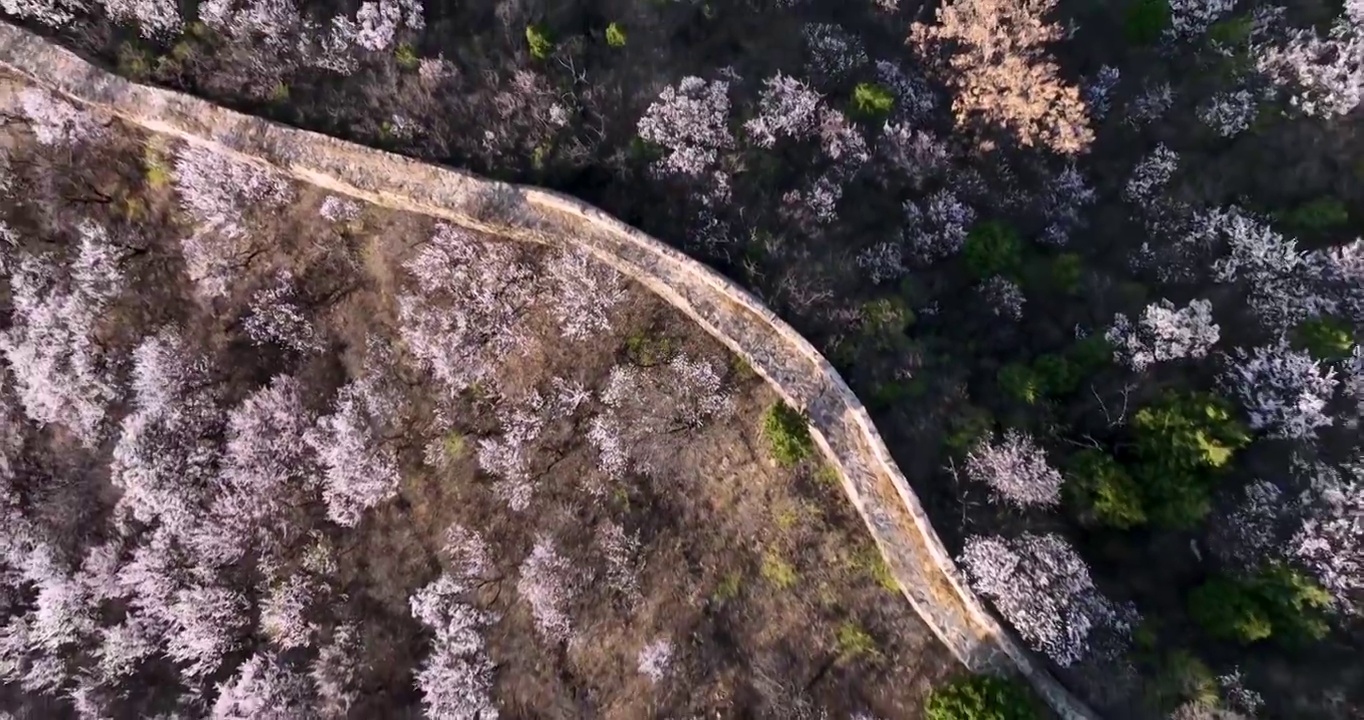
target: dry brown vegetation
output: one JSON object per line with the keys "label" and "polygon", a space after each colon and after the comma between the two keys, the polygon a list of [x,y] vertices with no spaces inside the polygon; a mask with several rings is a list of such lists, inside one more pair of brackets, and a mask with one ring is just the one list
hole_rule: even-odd
{"label": "dry brown vegetation", "polygon": [[[610,327],[576,339],[562,337],[550,294],[516,310],[516,324],[528,339],[460,394],[435,380],[402,338],[399,298],[417,291],[408,264],[442,233],[429,219],[366,206],[340,222],[320,217],[326,194],[291,183],[287,205],[244,207],[245,242],[234,259],[226,292],[209,298],[187,273],[183,242],[197,230],[177,186],[177,145],[101,118],[101,131],[67,147],[39,144],[15,102],[20,83],[0,77],[0,143],[11,188],[0,215],[18,240],[4,251],[7,272],[31,254],[71,260],[82,225],[105,227],[127,284],[97,325],[94,339],[125,391],[97,445],[83,448],[63,425],[28,422],[7,376],[4,413],[22,439],[10,462],[24,470],[15,487],[18,506],[46,537],[6,542],[0,576],[18,584],[0,595],[0,618],[18,624],[50,582],[99,586],[80,561],[96,546],[110,546],[121,564],[167,527],[165,520],[114,522],[125,502],[105,467],[139,392],[127,386],[133,347],[169,326],[204,360],[206,387],[221,408],[237,408],[280,375],[297,378],[308,413],[327,414],[340,389],[375,373],[375,341],[390,347],[384,383],[401,409],[374,449],[394,455],[401,479],[393,496],[364,511],[353,528],[335,521],[312,487],[294,487],[277,527],[236,561],[215,567],[196,565],[191,535],[176,536],[193,576],[245,597],[249,605],[210,672],[191,678],[158,650],[120,679],[90,671],[91,651],[102,647],[98,627],[119,626],[133,616],[137,595],[84,600],[95,623],[55,651],[66,665],[47,688],[33,687],[33,657],[8,667],[2,706],[49,718],[71,713],[69,694],[116,718],[172,709],[197,713],[221,703],[225,686],[242,692],[241,663],[262,656],[305,684],[291,689],[300,712],[353,717],[416,716],[423,696],[413,677],[432,650],[433,635],[414,618],[409,598],[452,567],[449,530],[458,527],[480,536],[491,553],[466,601],[496,619],[482,633],[493,672],[492,700],[503,718],[845,717],[864,712],[887,718],[916,717],[926,692],[956,665],[901,596],[831,473],[814,460],[786,469],[771,461],[757,425],[775,394],[738,360],[658,298],[629,282],[606,316]],[[705,364],[717,373],[729,409],[662,428],[638,454],[650,463],[612,477],[586,435],[607,409],[606,390],[619,367],[645,378],[660,377],[678,357]],[[586,392],[570,409],[548,413],[518,459],[528,478],[524,509],[511,509],[503,479],[487,472],[479,454],[542,396],[551,405],[565,382]],[[534,546],[547,541],[572,570],[562,579],[566,630],[548,637],[519,585]],[[250,336],[258,290],[273,287],[284,270],[294,278],[293,307],[312,330],[264,343]],[[347,712],[305,679],[344,626],[356,627],[354,699]],[[300,576],[316,588],[301,614],[303,643],[285,646],[260,611],[264,596]],[[506,256],[542,275],[558,251],[469,235],[480,256]],[[33,544],[50,543],[60,560],[50,579],[17,578],[14,554]],[[663,640],[673,651],[655,681],[641,670],[640,651]],[[229,533],[211,508],[190,523],[207,534]],[[61,476],[65,493],[30,492],[36,481]],[[620,419],[653,427],[657,406]],[[221,433],[194,438],[203,447],[218,447]],[[14,310],[8,281],[3,294],[6,318]]]}

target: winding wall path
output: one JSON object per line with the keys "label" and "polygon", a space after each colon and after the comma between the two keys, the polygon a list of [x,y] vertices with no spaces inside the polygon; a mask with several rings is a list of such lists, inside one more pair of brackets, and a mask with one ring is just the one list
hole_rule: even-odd
{"label": "winding wall path", "polygon": [[569,245],[583,249],[660,295],[749,362],[790,404],[808,411],[816,441],[841,475],[846,493],[862,517],[908,600],[956,657],[973,670],[1018,671],[1027,678],[1059,715],[1068,720],[1089,720],[1098,717],[1072,696],[997,624],[957,575],[955,567],[911,488],[896,465],[862,404],[835,370],[811,344],[748,293],[700,263],[583,202],[539,188],[503,184],[234,112],[183,94],[135,84],[93,66],[72,53],[19,28],[0,22],[0,68],[146,129],[206,147],[357,199],[399,210],[424,214],[490,233],[550,245]]}

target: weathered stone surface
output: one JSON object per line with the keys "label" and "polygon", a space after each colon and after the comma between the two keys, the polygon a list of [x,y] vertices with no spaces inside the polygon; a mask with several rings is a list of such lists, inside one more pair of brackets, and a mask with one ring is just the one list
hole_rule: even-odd
{"label": "weathered stone surface", "polygon": [[749,362],[792,405],[808,412],[817,444],[841,476],[844,489],[865,522],[909,602],[957,657],[971,669],[1022,673],[1062,718],[1081,720],[1098,717],[1063,688],[1030,654],[1005,633],[961,579],[915,494],[891,456],[864,407],[837,372],[812,345],[747,292],[691,258],[587,204],[548,190],[499,183],[234,112],[183,94],[134,84],[104,71],[22,29],[0,22],[0,68],[90,107],[146,129],[221,152],[341,194],[402,211],[420,213],[490,233],[548,245],[569,245],[583,249],[660,295]]}

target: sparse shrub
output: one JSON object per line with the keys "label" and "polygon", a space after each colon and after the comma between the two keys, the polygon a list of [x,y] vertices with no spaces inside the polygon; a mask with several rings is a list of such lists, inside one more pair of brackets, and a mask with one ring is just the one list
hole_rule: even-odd
{"label": "sparse shrub", "polygon": [[528,25],[525,31],[525,35],[532,58],[539,60],[546,60],[553,51],[554,46],[547,29],[540,25]]}
{"label": "sparse shrub", "polygon": [[839,625],[836,635],[840,658],[848,659],[863,656],[875,656],[879,652],[875,639],[863,628],[854,621],[845,621]]}
{"label": "sparse shrub", "polygon": [[915,322],[916,316],[904,300],[898,297],[887,297],[867,302],[862,305],[863,330],[877,340],[892,344],[901,337],[903,332]]}
{"label": "sparse shrub", "polygon": [[1221,576],[1210,579],[1191,593],[1189,599],[1189,614],[1214,638],[1248,644],[1275,636],[1289,643],[1317,640],[1325,636],[1329,628],[1325,618],[1325,611],[1331,604],[1331,595],[1302,572],[1281,563],[1271,563],[1250,578],[1242,579]]}
{"label": "sparse shrub", "polygon": [[1349,223],[1349,212],[1343,202],[1333,197],[1321,197],[1303,204],[1283,214],[1282,220],[1288,227],[1296,230],[1314,232],[1323,232],[1341,228]]}
{"label": "sparse shrub", "polygon": [[1069,395],[1077,390],[1082,378],[1079,368],[1063,355],[1049,353],[1038,356],[1033,362],[1032,371],[1043,394],[1052,397],[1061,397]]}
{"label": "sparse shrub", "polygon": [[1084,267],[1081,257],[1075,253],[1062,253],[1052,260],[1050,267],[1050,280],[1055,288],[1067,294],[1074,294],[1078,290],[1083,274]]}
{"label": "sparse shrub", "polygon": [[1342,360],[1349,357],[1355,344],[1352,333],[1352,328],[1348,322],[1332,316],[1319,316],[1304,321],[1295,328],[1293,333],[1295,346],[1305,350],[1314,358],[1321,361],[1329,361]]}
{"label": "sparse shrub", "polygon": [[1125,35],[1130,43],[1138,45],[1149,45],[1155,43],[1171,25],[1171,12],[1169,0],[1133,0],[1127,8],[1124,27]]}
{"label": "sparse shrub", "polygon": [[717,585],[713,593],[713,599],[720,601],[726,601],[734,599],[738,597],[742,590],[742,586],[743,576],[737,572],[730,572],[725,575]]}
{"label": "sparse shrub", "polygon": [[998,372],[996,378],[1001,391],[1008,397],[1025,404],[1033,404],[1042,396],[1042,384],[1034,371],[1025,364],[1016,362],[1004,365]]}
{"label": "sparse shrub", "polygon": [[785,466],[792,466],[812,456],[814,452],[814,444],[809,431],[807,418],[802,414],[780,400],[772,405],[764,412],[761,422],[762,433],[768,444],[769,450],[778,463]]}
{"label": "sparse shrub", "polygon": [[1127,471],[1108,454],[1098,449],[1091,448],[1081,450],[1070,457],[1066,469],[1066,496],[1079,507],[1082,520],[1092,518],[1100,524],[1121,529],[1129,529],[1146,523],[1147,519],[1139,487]]}
{"label": "sparse shrub", "polygon": [[1168,394],[1138,411],[1133,420],[1139,465],[1134,469],[1134,475],[1142,489],[1148,513],[1153,521],[1165,527],[1184,528],[1193,526],[1209,512],[1214,480],[1229,463],[1235,451],[1249,443],[1250,438],[1244,426],[1234,418],[1228,404],[1220,398],[1209,394]]}
{"label": "sparse shrub", "polygon": [[792,565],[774,552],[770,551],[764,554],[760,569],[760,573],[763,578],[779,589],[784,590],[794,587],[799,581],[798,573]]}
{"label": "sparse shrub", "polygon": [[994,419],[989,412],[973,405],[963,403],[948,419],[948,433],[944,441],[948,448],[958,453],[965,453],[975,446],[981,437],[989,435],[994,428]]}
{"label": "sparse shrub", "polygon": [[1018,680],[982,675],[977,675],[957,679],[950,683],[934,688],[929,695],[925,708],[926,720],[1038,720],[1042,717],[1036,707],[1036,702],[1028,688]]}
{"label": "sparse shrub", "polygon": [[642,367],[650,367],[668,362],[674,355],[672,339],[665,337],[656,337],[645,334],[634,334],[626,338],[626,353],[631,362]]}
{"label": "sparse shrub", "polygon": [[1211,669],[1199,658],[1184,650],[1178,650],[1168,654],[1160,665],[1157,675],[1150,691],[1150,699],[1157,708],[1168,709],[1187,703],[1206,709],[1214,709],[1220,700],[1217,680]]}
{"label": "sparse shrub", "polygon": [[879,84],[863,82],[854,87],[853,102],[855,113],[861,116],[869,118],[880,118],[889,115],[894,106],[895,99],[891,92]]}
{"label": "sparse shrub", "polygon": [[1074,365],[1078,374],[1083,375],[1094,373],[1110,364],[1113,357],[1113,346],[1103,335],[1093,334],[1079,339],[1066,351],[1066,356]]}
{"label": "sparse shrub", "polygon": [[1272,624],[1253,590],[1248,584],[1224,577],[1217,577],[1206,582],[1194,590],[1189,596],[1189,613],[1214,638],[1249,644],[1269,637],[1272,633]]}
{"label": "sparse shrub", "polygon": [[1022,265],[1022,245],[1016,231],[1005,223],[998,221],[986,221],[976,225],[967,236],[963,250],[963,255],[967,267],[976,278],[984,279],[999,275],[1008,278],[1016,276]]}
{"label": "sparse shrub", "polygon": [[625,47],[627,40],[627,35],[622,25],[617,22],[612,22],[607,27],[605,33],[606,42],[610,47],[617,48]]}
{"label": "sparse shrub", "polygon": [[405,70],[414,70],[419,66],[421,61],[414,47],[408,43],[400,43],[396,48],[394,52],[394,58],[399,67]]}

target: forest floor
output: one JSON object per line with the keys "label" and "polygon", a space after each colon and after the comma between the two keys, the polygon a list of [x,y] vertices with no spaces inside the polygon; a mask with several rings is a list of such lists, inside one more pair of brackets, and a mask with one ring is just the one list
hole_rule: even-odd
{"label": "forest floor", "polygon": [[[70,663],[58,686],[95,682],[116,717],[212,701],[185,691],[234,683],[240,663],[263,654],[289,672],[304,674],[343,624],[359,628],[359,673],[351,717],[414,716],[423,696],[414,679],[434,640],[414,615],[410,599],[451,565],[451,528],[479,536],[490,552],[467,602],[495,617],[482,634],[494,677],[491,695],[503,718],[849,717],[861,712],[889,718],[917,717],[925,694],[959,667],[901,595],[832,472],[813,459],[789,467],[773,461],[759,419],[777,397],[751,370],[659,298],[583,258],[439,226],[426,218],[340,201],[314,188],[197,158],[173,143],[101,117],[59,122],[56,141],[24,121],[19,106],[36,91],[0,77],[0,145],[9,192],[0,213],[14,240],[4,250],[7,276],[35,256],[74,268],[91,226],[102,228],[124,284],[89,328],[107,380],[121,391],[87,445],[60,421],[41,424],[22,419],[30,370],[14,367],[4,385],[7,414],[24,440],[12,463],[65,480],[59,496],[23,493],[23,508],[81,582],[91,549],[113,545],[122,564],[169,531],[190,574],[246,598],[242,617],[210,672],[190,678],[160,656],[144,659],[132,675],[109,679],[84,667],[102,637],[92,625],[59,651]],[[147,403],[133,376],[144,359],[135,350],[169,327],[207,370],[199,387],[230,417],[284,375],[296,380],[309,417],[327,414],[339,390],[379,381],[391,405],[368,450],[396,460],[397,487],[349,524],[337,520],[325,478],[275,518],[278,528],[233,563],[196,561],[198,540],[136,504],[139,490],[113,459],[128,442],[129,418]],[[284,646],[263,617],[262,602],[300,572],[319,589],[306,604],[307,641]],[[418,300],[470,321],[477,339],[458,345],[405,304]],[[91,603],[99,627],[120,625],[147,599],[124,587],[124,598]],[[229,467],[237,423],[188,440],[215,449],[221,469]],[[457,311],[456,303],[487,293],[507,326]],[[613,426],[625,459],[611,470],[606,441],[591,438],[603,424]],[[527,582],[533,556],[549,557],[553,589]],[[24,327],[11,279],[3,292],[7,328]],[[12,698],[21,711],[64,713],[33,693]],[[215,211],[219,224],[213,249],[191,246]],[[651,678],[640,655],[648,646],[667,648]],[[601,319],[571,338],[574,309]],[[87,500],[53,518],[54,503],[73,492]],[[464,353],[444,371],[468,377],[440,380],[442,352]],[[26,603],[0,596],[5,617],[21,617]],[[323,570],[300,570],[300,556],[329,556]],[[212,495],[232,482],[215,480],[195,507],[214,508]],[[216,508],[193,517],[212,533]],[[171,612],[164,634],[184,631]]]}

